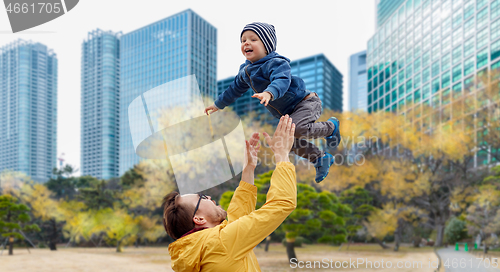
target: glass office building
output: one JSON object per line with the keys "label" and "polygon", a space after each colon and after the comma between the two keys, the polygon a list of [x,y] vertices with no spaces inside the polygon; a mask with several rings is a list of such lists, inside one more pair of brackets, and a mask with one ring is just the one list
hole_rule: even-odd
{"label": "glass office building", "polygon": [[366,51],[362,51],[357,53],[350,56],[349,63],[349,110],[353,112],[357,110],[367,111],[367,95],[367,81],[366,58]]}
{"label": "glass office building", "polygon": [[322,102],[323,108],[330,109],[339,112],[343,112],[343,76],[329,60],[322,54],[316,55],[293,61],[290,63],[292,75],[298,76],[304,80],[307,89],[318,94]]}
{"label": "glass office building", "polygon": [[56,166],[57,138],[57,69],[58,61],[55,53],[45,45],[28,41],[18,40],[0,48],[0,171],[9,170],[22,172],[30,176],[35,182],[45,182],[52,177],[52,171]]}
{"label": "glass office building", "polygon": [[[476,90],[474,83],[475,76],[491,69],[497,69],[500,65],[500,0],[407,0],[402,3],[387,0],[397,6],[384,23],[378,26],[378,30],[368,43],[368,112],[374,112],[383,110],[401,113],[405,105],[414,105],[413,109],[421,118],[412,121],[417,128],[427,131],[435,124],[430,123],[428,113],[420,112],[422,104],[440,110],[440,116],[433,116],[433,120],[441,119],[437,123],[451,119],[451,104],[456,97],[465,96],[466,100],[476,101],[479,97],[481,90]],[[476,164],[483,164],[488,161],[486,154],[478,153]]]}
{"label": "glass office building", "polygon": [[[323,104],[323,108],[331,109],[340,112],[342,111],[342,95],[343,76],[336,68],[323,54],[319,54],[290,62],[291,70],[292,75],[297,76],[303,79],[307,89],[318,94],[321,99]],[[278,120],[274,118],[256,98],[252,98],[253,90],[251,88],[233,103],[230,107],[241,117],[246,115],[250,112],[255,112],[260,119],[271,124],[277,124]],[[224,92],[230,84],[234,81],[234,77],[230,77],[223,80],[218,81],[218,94]]]}
{"label": "glass office building", "polygon": [[102,179],[107,179],[119,176],[119,133],[120,81],[120,33],[106,32],[98,29],[88,33],[88,37],[82,44],[81,80],[81,175],[90,175]]}
{"label": "glass office building", "polygon": [[[201,92],[205,96],[215,99],[217,92],[216,69],[216,46],[217,30],[200,16],[189,9],[123,35],[121,39],[120,62],[120,164],[119,171],[121,175],[140,161],[140,157],[136,155],[132,141],[129,123],[128,108],[131,102],[138,97],[142,96],[145,92],[163,84],[190,75],[195,75]],[[170,101],[165,101],[165,103],[179,104],[186,100],[187,92],[180,92],[172,95]]]}

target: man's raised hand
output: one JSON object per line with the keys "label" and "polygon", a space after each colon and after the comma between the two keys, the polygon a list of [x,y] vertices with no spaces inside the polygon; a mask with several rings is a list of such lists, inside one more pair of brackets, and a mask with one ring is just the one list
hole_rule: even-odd
{"label": "man's raised hand", "polygon": [[248,168],[252,170],[253,171],[257,165],[258,158],[257,155],[257,151],[258,153],[260,147],[259,140],[259,133],[253,133],[251,137],[248,141],[246,140],[245,139],[246,144],[245,148],[244,165],[243,169],[247,169]]}
{"label": "man's raised hand", "polygon": [[265,132],[263,133],[265,137],[266,141],[275,155],[276,163],[283,161],[289,161],[288,155],[294,142],[295,124],[292,123],[292,118],[287,115],[282,116],[278,125],[272,138]]}

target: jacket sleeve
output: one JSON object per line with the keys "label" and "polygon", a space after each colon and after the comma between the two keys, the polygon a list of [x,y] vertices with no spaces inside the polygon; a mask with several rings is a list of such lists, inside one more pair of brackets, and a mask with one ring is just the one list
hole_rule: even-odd
{"label": "jacket sleeve", "polygon": [[219,109],[223,109],[231,104],[238,98],[242,96],[249,88],[248,84],[238,75],[237,75],[234,80],[231,84],[224,92],[219,95],[218,99],[214,102],[215,106]]}
{"label": "jacket sleeve", "polygon": [[241,217],[249,214],[255,210],[257,199],[257,187],[251,184],[247,183],[241,180],[239,185],[235,191],[227,211],[228,217],[228,223],[231,223]]}
{"label": "jacket sleeve", "polygon": [[268,86],[263,92],[267,91],[272,94],[272,100],[276,100],[282,97],[288,90],[290,86],[291,82],[291,68],[288,62],[284,59],[278,58],[274,58],[270,63],[268,68],[269,70],[270,76],[269,78],[271,82]]}
{"label": "jacket sleeve", "polygon": [[271,178],[271,185],[267,194],[266,203],[259,209],[241,217],[237,220],[228,224],[225,228],[222,229],[220,235],[222,244],[235,261],[245,256],[258,244],[280,226],[281,224],[296,207],[297,199],[297,191],[295,167],[291,162],[280,162],[277,166]]}

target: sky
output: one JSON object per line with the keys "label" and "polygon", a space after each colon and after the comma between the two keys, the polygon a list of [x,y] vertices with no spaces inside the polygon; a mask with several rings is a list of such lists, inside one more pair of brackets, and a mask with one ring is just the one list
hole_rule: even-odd
{"label": "sky", "polygon": [[191,0],[185,1],[151,0],[134,1],[130,0],[83,0],[67,14],[39,26],[17,33],[12,33],[6,10],[0,12],[0,47],[19,39],[45,44],[57,54],[58,62],[57,157],[64,153],[65,162],[80,169],[80,99],[81,45],[87,37],[89,32],[98,28],[107,31],[127,33],[190,8],[217,29],[217,81],[237,74],[239,66],[246,60],[240,50],[239,34],[246,24],[257,21],[270,23],[275,26],[277,38],[277,52],[293,61],[302,58],[323,53],[343,75],[343,109],[348,110],[348,64],[349,56],[366,49],[367,42],[375,33],[375,0],[332,0],[286,1],[282,0],[222,1],[205,1]]}

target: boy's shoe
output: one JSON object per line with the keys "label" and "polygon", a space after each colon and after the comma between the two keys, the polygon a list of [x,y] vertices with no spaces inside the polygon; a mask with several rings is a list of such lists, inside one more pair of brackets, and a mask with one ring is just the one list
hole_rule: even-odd
{"label": "boy's shoe", "polygon": [[339,128],[340,124],[340,122],[337,118],[333,117],[331,117],[327,120],[331,122],[335,125],[335,128],[332,134],[333,135],[327,136],[325,138],[327,143],[327,147],[331,150],[339,145],[341,141],[341,137]]}
{"label": "boy's shoe", "polygon": [[322,157],[317,159],[315,163],[314,164],[315,169],[316,167],[316,172],[315,181],[318,183],[324,180],[327,176],[329,172],[329,169],[336,159],[330,154],[326,152],[324,153],[326,154]]}

